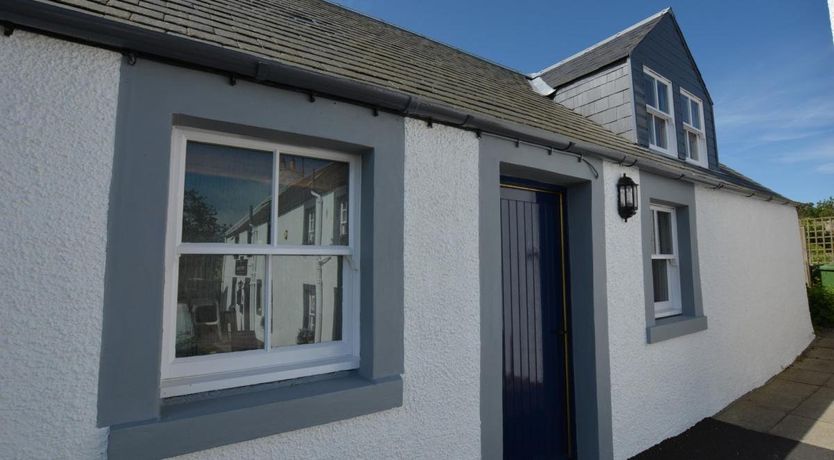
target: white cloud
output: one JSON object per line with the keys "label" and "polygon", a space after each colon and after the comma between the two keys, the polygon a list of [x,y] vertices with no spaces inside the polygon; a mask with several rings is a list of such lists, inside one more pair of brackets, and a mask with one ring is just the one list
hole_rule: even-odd
{"label": "white cloud", "polygon": [[834,98],[828,96],[834,92],[834,86],[826,82],[815,86],[815,94],[808,94],[804,91],[779,94],[763,92],[756,94],[747,93],[745,98],[722,101],[716,105],[716,125],[723,136],[740,137],[753,146],[765,143],[791,141],[816,137],[830,132],[834,135]]}
{"label": "white cloud", "polygon": [[832,36],[832,40],[834,40],[834,0],[828,0],[829,16],[831,28]]}
{"label": "white cloud", "polygon": [[834,160],[834,139],[830,139],[825,141],[813,143],[809,145],[792,148],[790,143],[781,150],[781,154],[775,158],[776,162],[792,164],[804,162]]}
{"label": "white cloud", "polygon": [[818,172],[826,174],[834,174],[834,162],[829,162],[831,163],[825,163],[817,166],[815,169]]}
{"label": "white cloud", "polygon": [[834,83],[831,68],[834,63],[834,49],[828,49],[822,53],[782,56],[790,65],[761,69],[739,66],[713,87],[715,103],[716,126],[720,133],[719,142],[731,140],[750,148],[766,144],[807,139],[834,138]]}

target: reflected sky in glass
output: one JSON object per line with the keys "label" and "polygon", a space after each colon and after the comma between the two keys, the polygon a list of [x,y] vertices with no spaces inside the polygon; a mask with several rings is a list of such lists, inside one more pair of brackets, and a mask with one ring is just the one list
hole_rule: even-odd
{"label": "reflected sky in glass", "polygon": [[[250,210],[256,210],[261,206],[270,204],[272,188],[272,153],[247,149],[194,142],[189,142],[187,147],[185,183],[184,189],[186,193],[197,192],[200,202],[216,212],[217,228],[228,229],[249,216]],[[210,230],[199,235],[194,232],[188,232],[184,223],[183,242],[223,242],[222,236]],[[199,220],[203,215],[191,216],[187,207],[184,211],[184,221],[191,217]],[[205,234],[216,235],[212,237]]]}

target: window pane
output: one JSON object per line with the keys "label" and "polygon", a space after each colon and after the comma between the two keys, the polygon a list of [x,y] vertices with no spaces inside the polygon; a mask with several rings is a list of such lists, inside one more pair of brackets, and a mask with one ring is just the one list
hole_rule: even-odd
{"label": "window pane", "polygon": [[272,348],[304,344],[337,341],[342,339],[342,298],[343,256],[274,256],[272,268]]}
{"label": "window pane", "polygon": [[689,156],[691,158],[694,160],[698,160],[700,158],[699,145],[699,140],[697,135],[691,132],[687,132],[687,140]]}
{"label": "window pane", "polygon": [[647,75],[645,80],[646,84],[645,90],[646,98],[646,103],[651,106],[657,108],[656,94],[656,90],[654,84],[655,80],[651,76]]}
{"label": "window pane", "polygon": [[254,244],[268,244],[271,208],[273,157],[272,153],[261,151],[189,141],[187,145],[185,173],[182,231],[182,241],[192,243],[200,242]]}
{"label": "window pane", "polygon": [[669,113],[668,98],[668,86],[664,83],[660,81],[657,81],[657,92],[658,104],[657,108],[665,113]]}
{"label": "window pane", "polygon": [[657,215],[658,247],[659,254],[668,255],[673,254],[672,221],[672,217],[671,213],[662,211],[657,211]]}
{"label": "window pane", "polygon": [[349,163],[339,162],[295,155],[281,154],[279,166],[278,229],[278,242],[283,244],[324,245],[348,245],[348,221],[349,203],[348,198],[349,176]]}
{"label": "window pane", "polygon": [[652,117],[654,120],[654,126],[653,130],[655,135],[655,140],[654,144],[657,146],[665,149],[668,145],[667,140],[666,125],[666,121],[659,117]]}
{"label": "window pane", "polygon": [[698,129],[701,129],[701,125],[700,104],[692,99],[691,104],[691,108],[692,126]]}
{"label": "window pane", "polygon": [[687,96],[683,95],[682,96],[683,105],[682,116],[682,121],[686,123],[691,124],[690,115],[690,111],[686,108],[690,106],[689,102],[690,100]]}
{"label": "window pane", "polygon": [[229,255],[181,255],[179,261],[176,333],[176,357],[183,357],[259,349],[264,347],[264,323],[263,319],[265,256]]}
{"label": "window pane", "polygon": [[669,300],[668,277],[667,260],[659,259],[661,260],[652,260],[654,302],[664,302]]}

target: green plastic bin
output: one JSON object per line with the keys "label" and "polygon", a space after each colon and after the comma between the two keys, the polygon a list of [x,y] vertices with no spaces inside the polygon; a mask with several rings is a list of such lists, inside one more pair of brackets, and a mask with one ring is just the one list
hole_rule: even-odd
{"label": "green plastic bin", "polygon": [[819,266],[820,276],[821,280],[821,284],[829,289],[834,290],[834,264],[827,264]]}

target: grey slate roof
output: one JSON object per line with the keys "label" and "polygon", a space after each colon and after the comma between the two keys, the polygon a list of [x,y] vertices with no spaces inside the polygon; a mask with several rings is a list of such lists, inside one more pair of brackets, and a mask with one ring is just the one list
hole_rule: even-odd
{"label": "grey slate roof", "polygon": [[632,51],[666,14],[672,10],[666,9],[602,41],[533,75],[533,77],[540,77],[553,88],[557,88],[618,61],[630,55]]}
{"label": "grey slate roof", "polygon": [[[565,107],[532,91],[527,76],[408,31],[320,0],[36,0],[40,3],[71,9],[137,27],[214,45],[221,48],[245,53],[299,68],[421,97],[462,110],[545,130],[639,158],[641,162],[660,164],[690,176],[717,179],[717,174],[652,152],[610,131]],[[757,184],[749,188],[770,193],[767,189]]]}
{"label": "grey slate roof", "polygon": [[719,167],[719,172],[715,175],[719,178],[739,186],[761,191],[776,197],[782,196],[776,192],[767,187],[764,186],[754,180],[732,168],[720,162]]}

